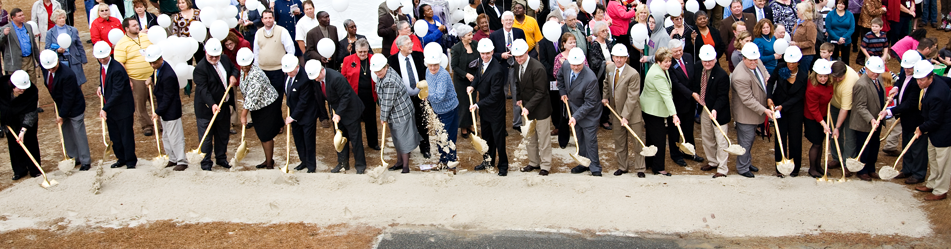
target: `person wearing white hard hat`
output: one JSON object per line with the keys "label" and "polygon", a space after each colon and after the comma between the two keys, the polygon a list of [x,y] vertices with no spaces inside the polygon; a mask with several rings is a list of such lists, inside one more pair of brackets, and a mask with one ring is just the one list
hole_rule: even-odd
{"label": "person wearing white hard hat", "polygon": [[[631,128],[638,137],[642,138],[646,137],[639,99],[641,94],[641,86],[640,73],[626,63],[629,57],[628,49],[625,44],[617,43],[613,48],[610,55],[612,59],[611,63],[607,64],[607,74],[602,85],[602,104],[611,106],[621,117],[619,119],[608,111],[612,122],[621,127],[615,127],[612,132],[614,139],[616,156],[618,163],[618,169],[613,173],[616,177],[634,170],[640,178],[646,177],[645,172],[645,157],[639,154],[643,148],[636,143],[629,149],[628,143],[633,142],[628,131],[624,126]],[[633,152],[633,158],[629,158],[629,152]]]}
{"label": "person wearing white hard hat", "polygon": [[826,134],[831,133],[829,124],[832,121],[827,119],[828,109],[833,93],[834,87],[834,83],[831,79],[831,62],[820,58],[814,63],[812,71],[809,75],[805,96],[804,125],[804,135],[811,144],[808,152],[809,158],[809,175],[814,178],[819,178],[823,176],[824,170],[822,161],[823,155],[823,145],[826,140]]}
{"label": "person wearing white hard hat", "polygon": [[841,165],[844,166],[844,161],[848,158],[853,158],[858,149],[854,146],[857,138],[850,126],[851,115],[850,111],[853,107],[853,88],[859,78],[859,74],[854,70],[841,61],[833,61],[831,66],[832,72],[830,76],[834,86],[835,86],[831,103],[831,113],[834,124],[831,137],[837,139],[841,149],[841,155],[845,158],[839,158],[839,153],[832,153],[832,161],[829,165],[829,168],[836,168]]}
{"label": "person wearing white hard hat", "polygon": [[398,48],[396,54],[388,57],[387,64],[399,74],[404,85],[413,102],[414,112],[414,117],[419,135],[423,138],[419,146],[420,152],[424,158],[430,158],[431,152],[428,131],[426,127],[427,121],[423,118],[422,101],[418,95],[420,90],[417,86],[418,82],[424,79],[426,68],[424,64],[423,53],[414,49],[415,46],[409,36],[399,36],[394,43]]}
{"label": "person wearing white hard hat", "polygon": [[331,118],[333,122],[337,123],[338,127],[342,132],[343,137],[346,137],[349,143],[345,144],[341,151],[337,153],[337,165],[329,172],[334,173],[349,170],[350,166],[349,160],[351,148],[355,162],[354,167],[358,173],[362,174],[367,167],[362,135],[359,126],[364,107],[362,102],[356,94],[344,76],[337,71],[322,66],[322,69],[309,71],[309,73],[319,72],[314,80],[318,83],[318,99],[322,98],[326,99],[329,104],[333,114]]}
{"label": "person wearing white hard hat", "polygon": [[[896,126],[886,140],[886,149],[893,134],[901,137],[901,145],[893,145],[899,149],[907,147],[917,128],[924,121],[918,103],[921,95],[921,90],[914,76],[915,66],[922,59],[917,51],[909,50],[902,55],[900,64],[903,73],[888,94],[897,102],[895,106],[885,111],[885,115],[900,119],[900,125]],[[906,179],[905,184],[916,184],[924,181],[927,173],[929,159],[928,150],[927,134],[923,134],[913,142],[903,157],[902,167],[897,179]]]}
{"label": "person wearing white hard hat", "polygon": [[109,167],[114,168],[125,166],[130,169],[134,169],[138,161],[135,152],[135,146],[133,126],[134,103],[130,81],[129,77],[123,65],[111,58],[111,47],[105,41],[99,41],[93,47],[93,55],[97,58],[101,65],[100,69],[99,86],[97,93],[102,99],[103,105],[99,113],[100,118],[104,119],[108,127],[109,136],[113,146],[113,150],[118,160]]}
{"label": "person wearing white hard hat", "polygon": [[934,66],[925,59],[916,63],[913,76],[915,77],[923,95],[918,102],[924,122],[915,129],[915,135],[920,137],[927,134],[928,140],[928,150],[930,161],[928,178],[924,186],[917,186],[916,190],[922,192],[931,192],[931,195],[924,197],[925,201],[934,201],[946,199],[951,179],[949,172],[951,168],[951,134],[951,124],[947,117],[951,116],[951,108],[948,104],[948,99],[951,95],[949,88],[949,78],[937,76],[933,73]]}
{"label": "person wearing white hard hat", "polygon": [[[794,169],[788,176],[797,177],[801,166],[802,154],[802,144],[804,109],[804,98],[807,87],[808,71],[800,71],[800,63],[803,58],[801,50],[797,47],[793,46],[787,49],[783,55],[784,65],[774,70],[767,82],[767,103],[776,113],[780,113],[777,117],[779,131],[777,135],[781,138],[776,140],[774,154],[775,161],[779,161],[783,158],[793,159]],[[777,171],[776,177],[786,177]],[[784,150],[780,150],[779,140],[783,142],[782,146]],[[788,154],[783,155],[781,151]]]}
{"label": "person wearing white hard hat", "polygon": [[387,65],[387,57],[383,54],[376,54],[371,57],[369,65],[369,69],[375,76],[377,82],[375,90],[378,95],[378,99],[380,107],[380,121],[389,128],[391,137],[394,147],[397,152],[397,159],[395,163],[389,166],[390,171],[402,169],[403,174],[410,172],[410,162],[409,153],[418,146],[422,138],[419,134],[415,125],[413,104],[399,74]]}
{"label": "person wearing white hard hat", "polygon": [[[229,86],[233,87],[237,86],[239,73],[237,69],[227,56],[222,56],[221,42],[216,39],[212,38],[206,42],[204,58],[197,64],[194,70],[195,94],[194,108],[197,121],[198,134],[204,134],[207,127],[211,125],[212,127],[200,149],[205,155],[201,162],[201,170],[210,171],[215,164],[227,168],[232,167],[228,164],[227,151],[227,146],[229,139],[231,123],[231,113],[236,100],[234,89],[227,90]],[[211,149],[214,148],[215,159],[214,165],[211,159]],[[213,123],[211,118],[218,113]],[[224,98],[223,106],[219,105]]]}
{"label": "person wearing white hard hat", "polygon": [[507,134],[505,130],[505,95],[504,91],[506,79],[504,72],[505,68],[501,62],[493,57],[495,48],[493,42],[487,38],[479,41],[478,48],[479,58],[475,65],[476,73],[472,82],[466,89],[466,93],[479,98],[471,100],[475,103],[469,106],[468,110],[472,112],[478,110],[481,131],[478,132],[488,145],[488,150],[483,156],[483,161],[473,169],[478,170],[484,170],[491,167],[495,164],[500,171],[508,171],[508,159],[505,138]]}
{"label": "person wearing white hard hat", "polygon": [[598,88],[597,77],[594,72],[584,64],[585,56],[581,48],[573,48],[569,53],[568,58],[556,76],[563,104],[569,105],[571,112],[568,121],[568,126],[575,126],[575,134],[579,149],[579,155],[590,159],[590,163],[587,167],[579,165],[572,168],[571,173],[576,174],[591,171],[592,176],[600,177],[602,173],[599,157],[596,133],[602,110],[601,95]]}
{"label": "person wearing white hard hat", "polygon": [[[166,154],[169,160],[166,167],[174,167],[173,170],[178,171],[182,171],[188,167],[188,163],[185,151],[184,129],[182,125],[182,105],[179,93],[180,87],[179,79],[171,64],[167,63],[162,56],[163,52],[159,46],[150,46],[145,50],[144,59],[154,71],[151,75],[150,80],[146,81],[146,87],[152,87],[154,98],[154,114],[151,115],[151,119],[161,121],[162,142]],[[149,97],[143,96],[148,101]]]}
{"label": "person wearing white hard hat", "polygon": [[[83,45],[76,28],[66,24],[66,13],[60,10],[52,12],[52,19],[56,25],[47,32],[45,45],[45,49],[51,49],[60,54],[62,59],[69,67],[73,72],[77,80],[77,84],[81,85],[87,81],[85,74],[83,70],[82,66],[88,62]],[[68,47],[63,47],[59,42],[60,36],[69,37],[70,43]]]}
{"label": "person wearing white hard hat", "polygon": [[25,23],[25,13],[17,7],[10,11],[10,23],[2,27],[3,31],[0,35],[0,43],[6,44],[2,50],[3,58],[3,67],[6,74],[11,74],[17,70],[23,70],[30,75],[32,81],[38,80],[38,76],[36,61],[38,61],[38,55],[40,51],[34,39],[34,31],[30,26]]}
{"label": "person wearing white hard hat", "polygon": [[376,82],[372,79],[369,67],[370,52],[371,48],[366,39],[360,39],[355,42],[356,53],[342,58],[342,63],[340,72],[344,75],[365,107],[361,116],[361,120],[364,124],[364,129],[367,142],[367,147],[376,150],[380,150],[379,139],[377,131],[377,108],[376,110],[378,96],[375,90]]}
{"label": "person wearing white hard hat", "polygon": [[767,106],[767,82],[770,77],[761,61],[758,47],[753,43],[746,43],[741,50],[744,57],[743,62],[738,65],[731,75],[732,88],[731,111],[736,122],[737,138],[738,144],[745,149],[746,153],[737,157],[736,170],[742,177],[753,178],[753,172],[758,172],[758,168],[752,165],[752,157],[751,153],[756,131],[756,127],[764,122],[765,118],[773,116],[773,111]]}
{"label": "person wearing white hard hat", "polygon": [[[284,119],[284,123],[290,125],[293,136],[296,149],[301,163],[293,169],[299,171],[307,168],[307,173],[316,173],[316,127],[317,121],[316,117],[317,110],[314,99],[316,95],[315,85],[301,67],[299,58],[291,54],[286,54],[282,59],[282,70],[286,75],[286,79],[284,83],[286,103],[289,110],[288,116]],[[320,71],[320,65],[310,70]],[[318,65],[318,62],[312,62],[311,65]]]}
{"label": "person wearing white hard hat", "polygon": [[144,50],[152,44],[145,32],[140,32],[140,27],[136,18],[128,18],[123,21],[123,27],[125,31],[125,35],[115,44],[114,51],[114,60],[123,65],[127,72],[131,81],[134,97],[136,126],[147,136],[153,136],[153,124],[149,117],[150,115],[147,106],[149,100],[145,82],[151,79],[153,71],[149,64],[144,59]]}
{"label": "person wearing white hard hat", "polygon": [[[26,176],[37,177],[41,176],[41,172],[32,162],[22,147],[18,145],[18,141],[23,142],[31,154],[36,158],[40,158],[39,143],[37,137],[37,129],[38,115],[37,111],[38,93],[38,88],[30,82],[30,77],[24,70],[17,70],[13,74],[0,76],[0,81],[4,82],[0,87],[0,111],[4,113],[0,118],[0,123],[3,127],[8,144],[8,148],[13,175],[12,181],[16,181]],[[7,127],[11,128],[17,133],[12,133]],[[39,159],[37,163],[43,163]]]}
{"label": "person wearing white hard hat", "polygon": [[654,175],[663,175],[668,176],[672,175],[665,168],[665,150],[663,150],[666,144],[668,134],[666,124],[681,124],[672,96],[672,87],[668,70],[672,67],[672,55],[670,50],[664,47],[655,52],[656,63],[649,69],[645,77],[644,88],[641,93],[640,100],[646,133],[645,140],[645,144],[649,146],[653,145],[660,148],[655,156],[651,157],[645,159],[647,168],[648,166]]}
{"label": "person wearing white hard hat", "polygon": [[66,63],[60,62],[56,52],[49,50],[44,50],[40,55],[40,63],[44,70],[45,81],[43,82],[55,103],[58,114],[56,118],[57,125],[63,126],[62,130],[65,149],[68,156],[75,159],[76,166],[82,165],[80,171],[89,170],[91,161],[84,120],[84,113],[86,104],[82,90],[76,83],[76,77]]}
{"label": "person wearing white hard hat", "polygon": [[[671,53],[672,64],[668,72],[672,88],[673,100],[678,113],[696,113],[696,105],[692,100],[693,91],[691,87],[693,79],[697,77],[696,72],[694,56],[684,52],[684,43],[678,39],[672,39],[666,44]],[[679,138],[680,133],[676,127],[668,126],[668,145],[670,153],[669,156],[679,167],[688,165],[684,159],[688,159],[695,162],[704,162],[705,158],[695,155],[687,154],[679,149],[676,143],[680,141]],[[695,119],[695,115],[684,115],[681,117],[681,129],[686,132],[683,132],[685,143],[695,144],[695,138],[693,134]]]}
{"label": "person wearing white hard hat", "polygon": [[[730,78],[728,73],[719,65],[715,48],[709,45],[703,45],[699,50],[698,57],[701,61],[700,65],[696,67],[695,71],[700,71],[692,81],[691,89],[694,91],[691,95],[696,102],[709,109],[710,113],[700,110],[700,128],[702,145],[707,161],[705,165],[701,166],[702,171],[716,170],[714,178],[726,176],[729,171],[728,162],[729,154],[724,150],[728,148],[729,143],[721,132],[729,131],[728,126],[731,120],[729,92],[730,86]],[[718,128],[715,123],[721,124]]]}
{"label": "person wearing white hard hat", "polygon": [[[567,60],[569,53],[572,49],[577,47],[578,42],[576,36],[570,33],[562,33],[561,37],[558,40],[557,48],[560,49],[558,54],[554,56],[552,62],[552,67],[550,71],[555,82],[551,88],[552,88],[556,95],[552,97],[553,117],[556,126],[555,130],[560,130],[558,133],[558,143],[561,148],[565,148],[569,143],[571,136],[568,125],[568,118],[566,114],[564,105],[560,98],[561,93],[557,86],[557,77],[563,65],[568,65]],[[587,67],[587,58],[584,63]]]}
{"label": "person wearing white hard hat", "polygon": [[[428,85],[428,96],[426,97],[433,111],[444,126],[445,131],[448,135],[447,140],[455,143],[457,139],[458,126],[459,122],[459,113],[457,109],[459,102],[449,73],[440,65],[440,61],[443,55],[441,47],[438,44],[430,43],[425,49],[424,61],[428,67],[424,75]],[[440,158],[439,163],[443,165],[447,165],[458,160],[455,148],[439,148]],[[431,49],[434,47],[439,49]]]}
{"label": "person wearing white hard hat", "polygon": [[273,152],[274,150],[274,138],[284,126],[283,119],[282,106],[282,102],[278,101],[279,97],[279,93],[273,86],[261,68],[253,63],[254,57],[253,52],[247,48],[242,48],[237,51],[236,58],[240,71],[239,86],[244,98],[243,106],[240,118],[242,125],[249,125],[248,113],[254,121],[254,130],[261,143],[264,150],[265,157],[265,161],[255,167],[259,169],[265,168],[270,169],[274,168]]}
{"label": "person wearing white hard hat", "polygon": [[[912,80],[913,67],[915,63],[921,59],[919,54],[914,51],[906,51],[902,57],[899,57],[901,70],[895,80],[894,85],[888,92],[888,96],[893,98],[895,104],[886,108],[891,109],[897,108],[901,103],[898,97],[900,91],[909,86],[908,81]],[[905,133],[904,125],[898,125],[896,124],[890,133],[886,134],[886,138],[882,147],[882,151],[889,156],[898,156],[903,147],[902,142],[903,133]],[[886,127],[891,127],[898,119],[896,116],[886,113]],[[907,165],[901,167],[904,172]],[[913,81],[910,85],[917,85]],[[888,61],[887,57],[882,60]],[[906,135],[909,139],[911,135]],[[896,74],[892,73],[893,77]],[[921,173],[923,177],[924,172]],[[902,179],[907,178],[903,176]],[[914,111],[920,111],[916,109]],[[909,130],[908,132],[913,132]]]}
{"label": "person wearing white hard hat", "polygon": [[[530,49],[525,40],[518,39],[513,43],[512,53],[517,64],[515,72],[515,78],[519,94],[515,98],[518,106],[522,106],[516,114],[528,116],[526,122],[534,120],[535,129],[534,133],[528,134],[527,150],[530,163],[520,171],[525,172],[530,172],[536,169],[543,170],[539,173],[546,176],[551,169],[551,145],[550,138],[552,109],[548,90],[550,86],[546,69],[541,62],[534,58],[528,53]],[[504,176],[503,172],[508,171],[499,166],[500,175]]]}
{"label": "person wearing white hard hat", "polygon": [[[856,147],[859,148],[863,146],[864,142],[863,138],[867,137],[871,133],[872,138],[880,138],[881,126],[879,116],[883,106],[887,105],[886,101],[882,75],[885,71],[884,61],[880,57],[874,56],[867,59],[865,64],[866,74],[862,75],[855,84],[852,91],[852,104],[850,125],[848,128],[854,130],[855,136]],[[866,165],[861,171],[857,172],[857,176],[864,181],[868,181],[879,178],[874,166],[878,160],[878,152],[880,148],[880,140],[876,139],[870,139],[861,155],[857,155],[858,159]]]}

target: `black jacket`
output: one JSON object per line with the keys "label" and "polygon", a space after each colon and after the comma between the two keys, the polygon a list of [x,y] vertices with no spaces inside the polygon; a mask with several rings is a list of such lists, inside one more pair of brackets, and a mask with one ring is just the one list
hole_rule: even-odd
{"label": "black jacket", "polygon": [[36,127],[38,115],[37,111],[38,95],[38,89],[34,84],[24,91],[24,93],[14,98],[13,95],[14,86],[10,81],[10,75],[4,75],[0,77],[0,108],[0,124],[4,133],[9,132],[6,126],[11,126],[17,133],[23,127],[34,128]]}
{"label": "black jacket", "polygon": [[[316,124],[317,116],[317,107],[315,99],[316,97],[316,84],[308,78],[302,66],[294,79],[289,90],[285,90],[285,94],[287,98],[287,105],[290,110],[290,117],[294,119],[299,125],[306,126],[312,126]],[[285,89],[288,87],[282,85]]]}
{"label": "black jacket", "polygon": [[[349,41],[347,37],[345,37],[338,41],[338,46],[336,50],[337,51],[336,56],[336,60],[338,63],[342,63],[345,57],[349,56],[356,53],[356,48],[355,44],[351,46],[350,50],[346,50],[349,44]],[[360,38],[366,39],[365,35],[356,34],[357,40],[362,39]],[[369,49],[369,54],[370,58],[374,54],[372,49]]]}
{"label": "black jacket", "polygon": [[[194,105],[196,117],[210,119],[213,115],[211,107],[219,104],[220,100],[224,97],[226,87],[212,65],[206,59],[202,59],[197,65],[194,71],[194,80],[196,87]],[[233,76],[238,79],[239,75],[237,68],[232,64],[227,56],[221,56],[219,63],[224,67],[221,69],[225,71],[225,81],[230,81],[229,78]],[[222,106],[234,106],[235,96],[233,86],[231,90],[227,92],[229,99]]]}
{"label": "black jacket", "polygon": [[928,134],[931,143],[936,147],[946,147],[951,146],[951,106],[948,105],[947,101],[951,96],[951,89],[948,84],[949,78],[938,76],[934,76],[934,80],[927,89],[924,96],[921,101],[921,110],[924,121],[918,128],[924,133]]}
{"label": "black jacket", "polygon": [[102,95],[105,102],[102,108],[107,114],[107,118],[114,118],[118,119],[131,117],[134,112],[134,101],[130,84],[130,79],[124,67],[119,63],[113,59],[111,59],[107,68],[106,75],[102,88]]}
{"label": "black jacket", "polygon": [[166,121],[178,119],[182,117],[182,106],[179,94],[179,83],[177,75],[171,65],[167,61],[157,70],[158,74],[153,74],[153,92],[155,99],[155,113]]}
{"label": "black jacket", "polygon": [[[596,41],[591,41],[588,46],[588,51],[586,51],[588,64],[591,69],[596,75],[600,83],[604,81],[606,65],[605,66],[606,59],[601,49],[600,44]],[[607,48],[610,52],[613,46],[612,42],[608,41],[604,41],[607,43]]]}
{"label": "black jacket", "polygon": [[[722,41],[720,33],[716,28],[710,27],[708,25],[709,33],[715,44],[714,47],[717,56],[716,58],[718,61],[722,57],[726,50],[727,44],[728,41]],[[695,31],[697,35],[693,42],[694,48],[697,50],[705,44],[703,40],[702,35],[699,31]],[[693,58],[695,61],[699,61],[699,57],[695,54]],[[729,59],[729,54],[726,58]],[[693,52],[691,51],[684,51],[687,52]]]}
{"label": "black jacket", "polygon": [[[764,18],[769,20],[773,20],[773,14],[772,9],[768,6],[764,6],[763,10],[764,14]],[[743,10],[743,13],[748,13],[753,14],[754,17],[756,17],[755,6],[753,6]],[[758,19],[757,22],[759,21]]]}
{"label": "black jacket", "polygon": [[[717,114],[717,122],[722,125],[726,125],[731,121],[730,102],[729,95],[731,83],[729,74],[719,66],[718,62],[711,70],[705,91],[704,98],[705,105],[712,111],[716,110]],[[701,90],[701,79],[703,71],[703,65],[699,63],[695,67],[696,76],[691,79],[692,84],[691,89],[699,94]]]}
{"label": "black jacket", "polygon": [[498,8],[498,17],[495,12],[489,5],[488,0],[486,0],[481,3],[476,10],[478,14],[485,14],[488,16],[489,28],[491,30],[498,30],[502,28],[501,18],[501,14],[505,12],[505,9],[499,5],[500,1],[496,1],[496,8]]}
{"label": "black jacket", "polygon": [[538,52],[539,60],[545,68],[548,73],[547,75],[548,81],[555,81],[556,79],[554,75],[554,60],[557,55],[560,51],[556,51],[553,43],[547,39],[543,39],[536,44],[536,49]]}
{"label": "black jacket", "polygon": [[[393,43],[398,36],[398,31],[392,28],[396,23],[390,14],[386,14],[388,15],[378,17],[377,35],[382,38],[382,53],[385,55],[390,55],[390,49]],[[408,21],[407,16],[402,14],[398,14],[397,18],[402,21]]]}
{"label": "black jacket", "polygon": [[[509,50],[506,46],[506,39],[504,30],[500,29],[492,32],[489,36],[489,38],[492,42],[495,48],[493,58],[501,61],[504,67],[505,66],[507,67],[511,65],[506,64],[506,60],[501,59],[501,54],[507,52]],[[523,30],[512,27],[513,42],[519,39],[526,39],[526,37]]]}
{"label": "black jacket", "polygon": [[[895,98],[896,102],[901,97],[901,102],[891,109],[892,114],[896,117],[901,118],[901,123],[903,130],[913,132],[915,128],[922,124],[923,120],[921,111],[918,106],[918,102],[921,90],[917,83],[916,79],[912,78],[908,83],[902,96],[896,95]],[[906,77],[912,77],[909,75],[904,75],[895,82],[895,87],[899,87],[899,94]]]}
{"label": "black jacket", "polygon": [[[153,26],[157,26],[158,25],[157,21],[157,17],[153,14],[149,12],[145,11],[146,17],[146,22],[143,29],[144,30],[149,28]],[[139,20],[137,15],[133,15],[136,19],[136,21],[140,21]],[[143,25],[144,24],[140,23],[140,27],[144,26]]]}
{"label": "black jacket", "polygon": [[340,123],[346,124],[359,121],[364,108],[363,104],[343,75],[336,71],[331,69],[325,69],[325,82],[326,98],[332,109],[336,114],[340,116]]}
{"label": "black jacket", "polygon": [[59,111],[59,117],[64,118],[70,118],[78,116],[84,113],[86,104],[83,93],[77,82],[75,75],[66,63],[61,62],[57,71],[53,76],[52,89],[49,85],[49,74],[48,70],[43,69],[44,80],[43,84],[46,85],[49,92],[55,103],[56,107]]}
{"label": "black jacket", "polygon": [[686,75],[677,61],[672,59],[672,64],[669,71],[672,89],[673,101],[678,113],[692,113],[694,105],[695,101],[692,96],[694,91],[690,88],[692,79],[697,77],[695,72],[694,61],[689,53],[684,53],[681,58],[684,62],[684,67],[687,71]]}
{"label": "black jacket", "polygon": [[777,72],[782,68],[776,68],[767,81],[767,98],[772,99],[775,105],[783,107],[781,113],[785,114],[781,116],[794,115],[803,115],[805,103],[805,94],[807,87],[808,75],[804,72],[798,73],[793,85],[789,83],[785,79],[781,79]]}
{"label": "black jacket", "polygon": [[477,72],[471,85],[474,89],[474,92],[478,93],[478,101],[476,103],[479,107],[480,115],[488,122],[505,121],[505,96],[504,92],[505,82],[505,76],[502,71],[503,67],[498,60],[492,59],[489,64],[486,70],[482,72],[483,61],[480,59],[476,68]]}

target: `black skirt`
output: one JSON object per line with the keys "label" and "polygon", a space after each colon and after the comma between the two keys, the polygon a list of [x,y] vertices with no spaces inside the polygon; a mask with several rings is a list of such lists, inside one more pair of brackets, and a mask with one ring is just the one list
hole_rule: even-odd
{"label": "black skirt", "polygon": [[284,125],[281,107],[283,106],[280,101],[275,101],[261,109],[254,111],[249,111],[254,125],[254,129],[256,134],[261,142],[265,142],[273,140],[273,139]]}
{"label": "black skirt", "polygon": [[804,123],[805,135],[809,142],[813,144],[820,144],[820,146],[825,138],[824,131],[822,125],[818,122],[814,120],[806,119],[805,118]]}

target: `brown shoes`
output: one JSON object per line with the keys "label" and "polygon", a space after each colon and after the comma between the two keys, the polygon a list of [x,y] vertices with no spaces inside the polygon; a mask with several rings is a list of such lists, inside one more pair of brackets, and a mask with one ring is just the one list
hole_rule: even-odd
{"label": "brown shoes", "polygon": [[700,168],[703,171],[708,171],[713,170],[718,168],[713,166],[707,165],[705,165]]}
{"label": "brown shoes", "polygon": [[858,177],[860,179],[863,181],[870,181],[872,180],[872,176],[871,178],[868,174],[859,174]]}
{"label": "brown shoes", "polygon": [[900,173],[894,178],[897,179],[903,179],[908,178],[912,175],[904,173],[903,173],[904,172]]}
{"label": "brown shoes", "polygon": [[931,188],[929,188],[925,186],[919,186],[915,188],[916,191],[923,192],[931,192],[934,190]]}
{"label": "brown shoes", "polygon": [[521,169],[521,172],[529,172],[542,168],[535,166],[527,165]]}
{"label": "brown shoes", "polygon": [[904,182],[905,184],[910,185],[918,184],[923,182],[923,180],[915,178],[916,177],[908,177]]}
{"label": "brown shoes", "polygon": [[176,166],[176,164],[172,162],[168,162],[166,166],[166,168],[168,167],[172,167]]}
{"label": "brown shoes", "polygon": [[883,150],[884,154],[891,157],[897,157],[900,153],[899,151],[895,150]]}
{"label": "brown shoes", "polygon": [[177,165],[172,169],[175,171],[183,171],[188,168],[188,165]]}
{"label": "brown shoes", "polygon": [[943,200],[947,198],[947,193],[939,195],[931,195],[924,198],[927,201],[934,201]]}
{"label": "brown shoes", "polygon": [[719,173],[715,173],[717,174],[713,175],[713,178],[726,177],[727,177],[727,175]]}

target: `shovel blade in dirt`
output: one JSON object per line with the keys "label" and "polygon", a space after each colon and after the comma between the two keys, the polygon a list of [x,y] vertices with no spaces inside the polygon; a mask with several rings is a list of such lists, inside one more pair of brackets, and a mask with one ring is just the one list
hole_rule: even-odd
{"label": "shovel blade in dirt", "polygon": [[857,172],[862,170],[865,166],[862,162],[855,158],[848,158],[846,161],[846,165],[847,169],[851,172]]}
{"label": "shovel blade in dirt", "polygon": [[900,173],[891,166],[885,166],[880,169],[878,173],[881,179],[884,180],[891,180],[898,176]]}
{"label": "shovel blade in dirt", "polygon": [[589,166],[591,162],[589,158],[585,157],[575,153],[570,154],[570,155],[579,165],[587,167]]}
{"label": "shovel blade in dirt", "polygon": [[53,186],[58,185],[58,182],[55,180],[49,180],[44,178],[44,181],[39,185],[44,188],[49,188]]}
{"label": "shovel blade in dirt", "polygon": [[655,156],[658,151],[658,149],[656,146],[652,145],[645,147],[643,147],[640,153],[640,155],[647,157],[651,157]]}
{"label": "shovel blade in dirt", "polygon": [[677,147],[681,149],[680,150],[686,154],[691,155],[695,155],[696,153],[694,145],[689,143],[678,143],[680,142],[676,143]]}
{"label": "shovel blade in dirt", "polygon": [[788,159],[783,158],[780,162],[776,162],[778,172],[783,175],[787,175],[791,174],[795,167],[793,162]]}
{"label": "shovel blade in dirt", "polygon": [[470,142],[476,151],[477,151],[481,154],[485,154],[487,151],[487,142],[483,139],[480,137],[472,133],[471,137]]}
{"label": "shovel blade in dirt", "polygon": [[531,134],[535,132],[536,127],[535,126],[535,120],[528,120],[524,125],[520,127],[521,134],[523,137],[527,137]]}
{"label": "shovel blade in dirt", "polygon": [[732,144],[727,147],[729,148],[724,149],[724,151],[730,154],[740,156],[738,155],[743,155],[746,153],[746,149],[741,146],[737,144]]}

